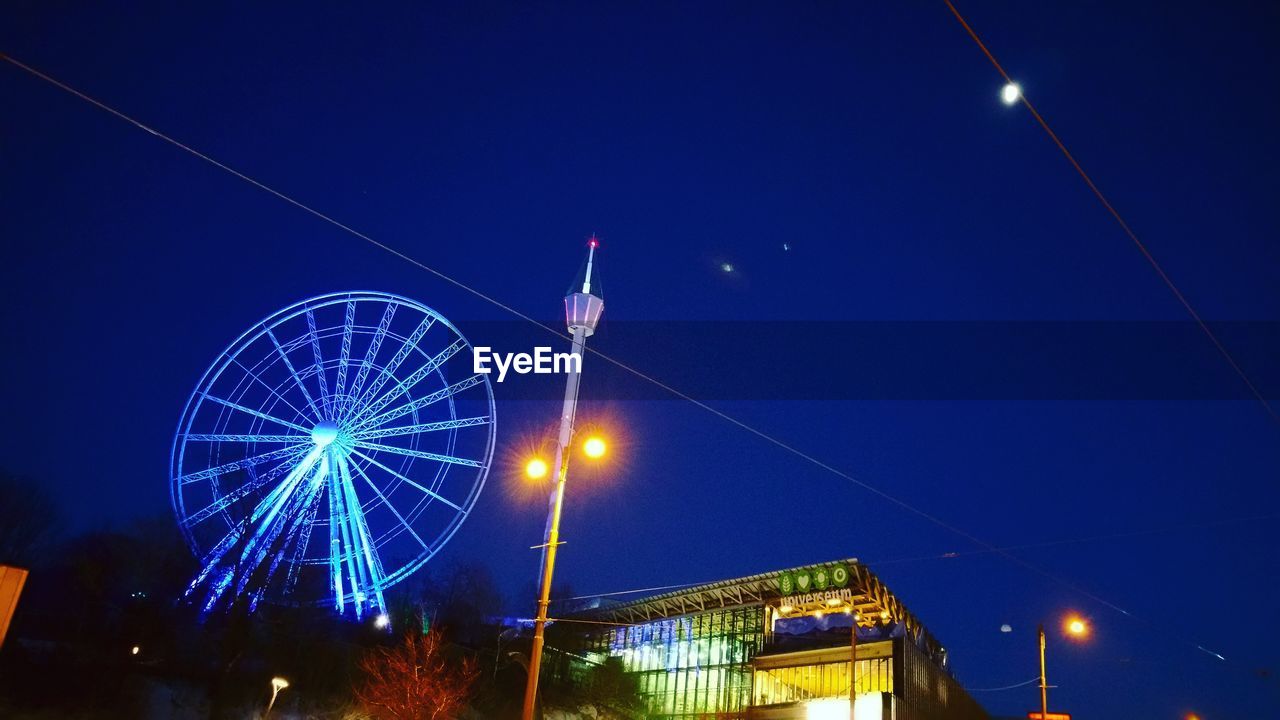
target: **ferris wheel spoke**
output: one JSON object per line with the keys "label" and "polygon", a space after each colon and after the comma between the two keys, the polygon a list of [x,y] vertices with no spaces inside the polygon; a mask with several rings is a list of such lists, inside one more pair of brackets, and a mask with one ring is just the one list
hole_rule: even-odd
{"label": "ferris wheel spoke", "polygon": [[345,390],[348,369],[350,359],[355,317],[355,305],[354,301],[347,301],[345,308],[342,343],[341,347],[334,395],[335,403],[340,403]]}
{"label": "ferris wheel spoke", "polygon": [[382,502],[401,523],[414,539],[418,541],[424,549],[429,549],[428,545],[405,519],[394,505],[389,500],[366,473],[355,463],[350,463],[350,466],[356,471]]}
{"label": "ferris wheel spoke", "polygon": [[287,353],[269,327],[264,327],[265,331],[272,342],[294,382],[301,392],[312,410],[317,420],[323,419],[323,416],[298,372],[289,358]]}
{"label": "ferris wheel spoke", "polygon": [[470,467],[482,467],[481,461],[422,451],[402,448],[363,441],[355,441],[355,446],[363,449],[415,458],[424,459],[439,462]]}
{"label": "ferris wheel spoke", "polygon": [[418,326],[409,337],[405,339],[401,346],[357,401],[357,407],[375,398],[387,381],[395,377],[396,372],[400,366],[418,346],[422,339],[434,324],[435,318],[429,315]]}
{"label": "ferris wheel spoke", "polygon": [[445,504],[457,511],[466,513],[462,507],[435,492],[403,475],[380,462],[371,456],[362,453],[357,450],[352,450],[353,454],[358,455],[385,472],[414,487],[428,496]]}
{"label": "ferris wheel spoke", "polygon": [[[372,367],[383,341],[388,333],[391,321],[395,313],[397,305],[393,304],[388,304],[385,310],[358,371],[350,392],[350,397],[358,397]],[[346,404],[350,404],[350,399]]]}
{"label": "ferris wheel spoke", "polygon": [[324,370],[324,362],[320,347],[318,334],[315,321],[314,312],[309,308],[305,313],[307,321],[309,336],[315,364],[316,374],[321,390],[321,400],[324,410],[324,417],[327,419],[332,417],[327,381]]}
{"label": "ferris wheel spoke", "polygon": [[259,410],[255,410],[233,402],[207,393],[201,393],[202,397],[230,408],[265,420],[309,434],[311,430],[301,425],[263,412]]}
{"label": "ferris wheel spoke", "polygon": [[365,428],[372,426],[383,425],[390,421],[398,418],[460,393],[485,381],[485,375],[476,374],[443,389],[417,399],[379,415],[364,420],[356,424],[353,433],[359,434]]}
{"label": "ferris wheel spoke", "polygon": [[202,480],[217,477],[233,471],[243,469],[266,462],[291,455],[299,450],[295,447],[288,447],[238,460],[214,467],[180,476],[176,480],[181,484],[188,484]]}
{"label": "ferris wheel spoke", "polygon": [[365,431],[354,435],[354,439],[366,441],[390,437],[453,429],[487,424],[490,420],[489,415],[449,420]]}
{"label": "ferris wheel spoke", "polygon": [[264,387],[268,392],[286,405],[295,412],[298,416],[304,417],[308,414],[301,410],[288,399],[242,363],[238,359],[233,357],[232,362],[236,364],[242,371],[256,382]]}
{"label": "ferris wheel spoke", "polygon": [[398,398],[406,393],[413,387],[434,372],[458,352],[467,346],[466,340],[459,338],[442,351],[433,357],[425,364],[386,393],[380,398],[361,411],[360,416],[356,419],[357,424],[363,419],[377,414]]}
{"label": "ferris wheel spoke", "polygon": [[212,434],[188,433],[182,436],[188,440],[195,441],[219,442],[272,443],[300,443],[309,439],[307,436],[297,435],[269,435],[247,434]]}
{"label": "ferris wheel spoke", "polygon": [[234,491],[223,496],[186,519],[188,525],[194,526],[223,510],[276,479],[293,467],[293,462],[303,456],[308,448],[296,447],[294,453],[285,457],[283,461],[263,475],[259,476],[252,476],[252,466],[245,469],[250,472],[253,479],[249,482],[242,485]]}

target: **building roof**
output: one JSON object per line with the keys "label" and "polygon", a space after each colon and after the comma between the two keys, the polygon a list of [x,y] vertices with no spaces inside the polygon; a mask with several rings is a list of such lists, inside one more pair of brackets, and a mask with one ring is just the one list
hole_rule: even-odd
{"label": "building roof", "polygon": [[[689,587],[684,589],[624,602],[604,605],[572,614],[570,619],[630,625],[714,610],[757,605],[777,605],[783,596],[778,586],[783,576],[841,565],[848,566],[850,601],[862,617],[862,624],[868,626],[887,621],[901,623],[908,637],[912,638],[933,657],[939,657],[944,649],[924,626],[878,578],[855,558],[847,558],[814,565],[779,570]],[[819,605],[826,601],[824,592],[794,596],[801,605]]]}

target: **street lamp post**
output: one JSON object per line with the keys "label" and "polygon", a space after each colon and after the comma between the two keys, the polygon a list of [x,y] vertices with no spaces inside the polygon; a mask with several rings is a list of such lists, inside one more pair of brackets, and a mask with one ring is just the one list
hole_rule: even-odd
{"label": "street lamp post", "polygon": [[1046,643],[1046,637],[1043,624],[1038,625],[1038,636],[1040,667],[1041,715],[1041,720],[1047,720],[1048,715],[1047,706],[1047,683],[1045,657]]}
{"label": "street lamp post", "polygon": [[[1045,657],[1046,653],[1046,633],[1042,623],[1038,627],[1038,635],[1040,670],[1041,720],[1047,720],[1048,716],[1047,703],[1047,678]],[[1067,633],[1072,636],[1083,637],[1087,635],[1089,631],[1088,626],[1084,620],[1078,617],[1069,617],[1064,624]]]}
{"label": "street lamp post", "polygon": [[[559,543],[559,527],[562,511],[567,473],[568,449],[572,436],[582,367],[580,363],[576,372],[570,371],[567,376],[560,426],[552,472],[556,484],[551,494],[548,523],[543,548],[543,564],[540,591],[534,623],[534,634],[530,656],[527,682],[522,711],[522,720],[532,720],[535,708],[554,565]],[[599,243],[593,236],[588,244],[589,251],[584,282],[580,292],[570,294],[565,298],[566,322],[572,337],[572,353],[582,361],[586,338],[593,334],[603,309],[603,299],[591,293],[591,278],[594,253]]]}
{"label": "street lamp post", "polygon": [[263,715],[263,720],[266,720],[272,709],[279,693],[282,689],[286,688],[290,685],[286,679],[277,676],[272,678],[271,682],[272,690],[272,695],[268,705]]}

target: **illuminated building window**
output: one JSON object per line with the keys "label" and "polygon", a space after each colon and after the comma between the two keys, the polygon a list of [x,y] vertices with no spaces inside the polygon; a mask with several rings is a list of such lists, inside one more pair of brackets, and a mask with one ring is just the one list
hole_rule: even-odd
{"label": "illuminated building window", "polygon": [[[850,686],[849,665],[847,661],[764,669],[756,671],[754,677],[754,705],[759,706],[824,699],[848,698]],[[891,658],[876,658],[857,661],[857,695],[893,691]]]}
{"label": "illuminated building window", "polygon": [[751,693],[750,659],[760,650],[763,640],[763,615],[758,608],[740,608],[715,611],[620,628],[596,637],[590,652],[619,657],[627,671],[634,673],[650,714],[661,715],[700,714],[744,709],[749,705]]}

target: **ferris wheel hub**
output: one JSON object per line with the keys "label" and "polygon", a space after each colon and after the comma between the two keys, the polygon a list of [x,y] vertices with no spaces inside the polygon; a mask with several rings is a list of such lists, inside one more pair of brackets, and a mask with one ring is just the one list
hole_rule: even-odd
{"label": "ferris wheel hub", "polygon": [[334,421],[325,420],[317,424],[313,429],[311,435],[313,440],[317,446],[322,447],[328,446],[337,439],[339,432],[339,427]]}

